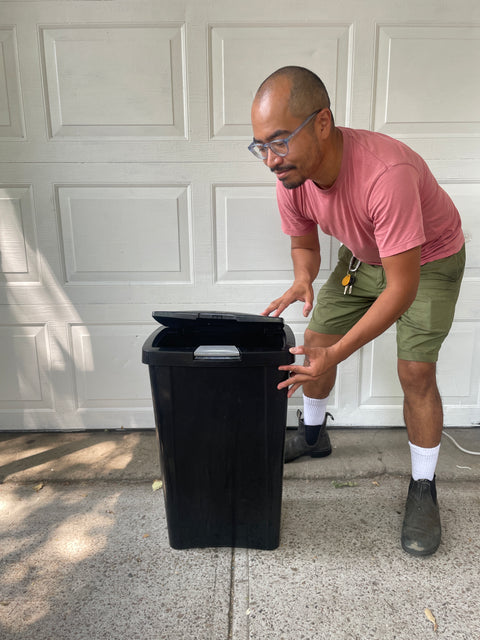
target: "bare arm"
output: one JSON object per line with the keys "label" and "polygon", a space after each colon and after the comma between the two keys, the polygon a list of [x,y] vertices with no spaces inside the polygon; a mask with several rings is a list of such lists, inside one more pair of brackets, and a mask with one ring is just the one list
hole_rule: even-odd
{"label": "bare arm", "polygon": [[309,235],[291,237],[291,254],[294,271],[294,282],[290,288],[279,298],[273,301],[262,313],[262,315],[277,317],[292,303],[299,300],[304,302],[303,315],[307,317],[313,307],[314,292],[312,284],[318,273],[320,266],[320,249],[317,229]]}
{"label": "bare arm", "polygon": [[368,311],[354,326],[347,334],[331,347],[306,349],[302,346],[291,349],[292,353],[299,354],[308,354],[309,366],[284,366],[279,369],[291,371],[294,375],[280,384],[279,389],[293,385],[289,392],[289,397],[302,384],[316,379],[324,372],[344,360],[353,353],[382,333],[389,327],[409,308],[416,296],[420,275],[420,246],[400,254],[383,259],[382,263],[385,270],[387,285],[385,289]]}

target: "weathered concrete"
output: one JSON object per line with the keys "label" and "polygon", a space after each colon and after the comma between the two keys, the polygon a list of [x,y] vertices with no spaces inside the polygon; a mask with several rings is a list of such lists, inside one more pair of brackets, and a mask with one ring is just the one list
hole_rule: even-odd
{"label": "weathered concrete", "polygon": [[[280,548],[271,552],[252,549],[197,549],[178,551],[169,547],[162,492],[152,490],[152,481],[160,475],[154,432],[0,435],[0,632],[2,640],[263,640],[423,640],[439,636],[449,640],[478,640],[480,636],[480,545],[478,530],[480,509],[480,458],[459,452],[449,440],[443,443],[437,478],[443,530],[442,544],[434,557],[414,558],[401,551],[399,539],[410,466],[404,430],[331,430],[334,452],[328,459],[302,459],[285,467]],[[480,430],[448,430],[466,449],[480,450]],[[423,611],[429,607],[439,624],[437,633]],[[332,481],[352,480],[351,486],[336,488]]]}

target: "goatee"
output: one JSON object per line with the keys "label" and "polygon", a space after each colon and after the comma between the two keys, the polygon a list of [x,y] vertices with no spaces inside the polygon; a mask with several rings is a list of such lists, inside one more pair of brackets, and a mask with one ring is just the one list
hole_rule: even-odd
{"label": "goatee", "polygon": [[286,171],[290,171],[295,169],[295,166],[284,168],[280,170],[272,169],[270,170],[276,175],[278,180],[282,182],[282,183],[286,189],[294,189],[302,185],[306,180],[306,178],[296,178],[298,179],[290,182],[288,177],[282,178],[278,178],[278,173],[282,173]]}
{"label": "goatee", "polygon": [[293,189],[297,188],[304,184],[306,180],[305,178],[301,178],[294,181],[287,182],[288,179],[280,179],[278,178],[282,183],[285,188],[290,190]]}

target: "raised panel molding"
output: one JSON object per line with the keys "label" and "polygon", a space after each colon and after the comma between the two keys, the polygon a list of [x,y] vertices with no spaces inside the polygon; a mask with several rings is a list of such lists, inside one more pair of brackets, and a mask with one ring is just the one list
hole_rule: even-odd
{"label": "raised panel molding", "polygon": [[151,410],[151,396],[148,381],[148,369],[141,361],[142,346],[151,324],[106,324],[71,324],[70,330],[74,367],[76,406],[79,410],[98,409],[143,408]]}
{"label": "raised panel molding", "polygon": [[160,283],[177,282],[191,282],[191,256],[192,248],[189,186],[185,185],[141,187],[137,186],[120,186],[100,187],[84,185],[74,187],[58,186],[57,191],[66,284],[105,282],[155,282]]}
{"label": "raised panel molding", "polygon": [[4,140],[11,139],[25,139],[23,110],[18,62],[18,56],[16,34],[15,28],[11,27],[0,28],[0,138]]}
{"label": "raised panel molding", "polygon": [[478,223],[478,217],[480,198],[480,183],[442,183],[441,186],[451,197],[459,211],[462,221],[462,227],[464,232],[466,243],[466,265],[465,276],[470,282],[474,279],[480,282],[480,231]]}
{"label": "raised panel molding", "polygon": [[[275,281],[292,281],[293,277],[290,255],[290,239],[281,230],[276,195],[275,185],[245,185],[239,186],[215,185],[214,190],[214,204],[215,208],[214,221],[216,277],[218,283],[235,281],[245,283],[253,282],[257,284]],[[322,268],[319,277],[328,273],[336,256],[331,253],[338,244],[335,240],[320,233],[322,260]]]}
{"label": "raised panel molding", "polygon": [[[480,409],[479,391],[480,387],[480,364],[479,343],[480,333],[476,322],[456,320],[440,351],[437,367],[437,377],[439,390],[444,404],[452,407]],[[358,405],[360,410],[376,406],[403,409],[403,393],[397,375],[396,334],[395,328],[392,328],[364,347],[361,352],[360,375],[358,385]]]}
{"label": "raised panel molding", "polygon": [[11,186],[0,186],[0,287],[10,285],[14,283],[35,283],[39,281],[39,261],[33,203],[32,190],[30,186],[21,187],[17,185]]}
{"label": "raised panel molding", "polygon": [[378,131],[397,136],[411,135],[420,136],[442,136],[447,137],[480,135],[480,84],[477,80],[480,63],[480,27],[398,25],[378,26],[377,35],[377,57],[373,128]]}
{"label": "raised panel molding", "polygon": [[0,412],[20,412],[33,409],[46,410],[53,410],[53,404],[51,386],[49,379],[50,365],[49,361],[46,325],[26,325],[0,325],[0,361],[3,365],[0,370]]}
{"label": "raised panel molding", "polygon": [[47,111],[49,118],[50,136],[54,138],[105,138],[143,137],[185,139],[186,133],[184,26],[176,24],[151,26],[130,24],[104,26],[42,27],[41,34]]}
{"label": "raised panel molding", "polygon": [[[211,121],[211,135],[215,138],[251,138],[250,110],[255,91],[266,77],[275,70],[286,65],[304,66],[318,73],[328,88],[337,125],[348,124],[350,104],[352,29],[351,25],[294,25],[252,26],[210,26]],[[248,60],[256,63],[246,64]]]}
{"label": "raised panel molding", "polygon": [[275,186],[260,186],[216,186],[214,190],[215,196],[215,250],[217,282],[237,280],[248,281],[290,280],[293,274],[289,258],[290,248],[289,238],[281,232],[275,193]]}

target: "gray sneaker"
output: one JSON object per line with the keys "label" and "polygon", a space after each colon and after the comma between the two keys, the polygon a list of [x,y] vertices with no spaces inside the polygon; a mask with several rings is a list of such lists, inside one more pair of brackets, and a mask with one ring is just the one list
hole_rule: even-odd
{"label": "gray sneaker", "polygon": [[433,554],[437,549],[441,540],[441,524],[435,484],[435,478],[431,481],[424,479],[415,481],[411,477],[407,498],[401,538],[402,547],[407,553],[418,556],[425,556]]}
{"label": "gray sneaker", "polygon": [[287,434],[285,444],[285,462],[288,463],[304,455],[309,455],[312,457],[324,457],[330,455],[332,451],[330,440],[326,427],[328,417],[333,418],[331,414],[327,412],[324,420],[322,424],[318,426],[319,431],[316,439],[312,444],[308,444],[306,437],[306,427],[302,418],[302,412],[297,410],[298,424],[298,428],[295,432]]}

